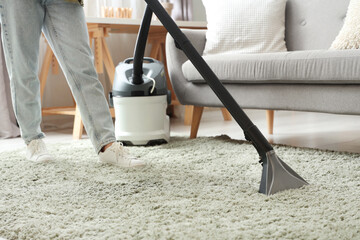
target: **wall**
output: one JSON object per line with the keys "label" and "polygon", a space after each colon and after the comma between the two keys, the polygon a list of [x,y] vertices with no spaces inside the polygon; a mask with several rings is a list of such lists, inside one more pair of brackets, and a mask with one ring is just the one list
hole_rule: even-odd
{"label": "wall", "polygon": [[206,21],[206,15],[204,7],[202,3],[202,0],[193,0],[193,20],[196,21]]}

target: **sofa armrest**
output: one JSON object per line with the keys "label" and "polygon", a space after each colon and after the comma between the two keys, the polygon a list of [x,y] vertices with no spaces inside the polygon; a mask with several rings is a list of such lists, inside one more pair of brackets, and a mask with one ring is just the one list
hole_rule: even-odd
{"label": "sofa armrest", "polygon": [[[184,53],[179,49],[175,46],[175,42],[173,38],[168,34],[166,38],[166,50],[167,66],[170,79],[173,88],[178,99],[180,103],[186,105],[185,93],[187,85],[192,85],[192,83],[188,82],[185,78],[182,71],[182,67],[183,63],[187,61],[188,59]],[[201,56],[205,48],[206,38],[206,30],[198,30],[182,29],[183,32],[187,37]]]}

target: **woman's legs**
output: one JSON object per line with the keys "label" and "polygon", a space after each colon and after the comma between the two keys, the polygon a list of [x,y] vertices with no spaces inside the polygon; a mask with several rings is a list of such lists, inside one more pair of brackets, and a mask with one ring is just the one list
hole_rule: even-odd
{"label": "woman's legs", "polygon": [[89,39],[83,9],[79,4],[67,2],[63,0],[48,0],[45,4],[45,14],[43,31],[57,58],[67,80],[76,102],[79,107],[84,125],[97,153],[100,151],[103,146],[116,141],[114,132],[114,128],[108,105],[104,94],[104,90],[98,79],[93,60],[93,55],[89,45]]}
{"label": "woman's legs", "polygon": [[70,3],[63,0],[0,0],[0,19],[5,56],[10,79],[12,99],[16,116],[20,126],[22,136],[28,146],[27,158],[37,162],[45,162],[53,159],[48,153],[45,146],[41,139],[45,136],[40,130],[41,116],[40,83],[37,75],[38,67],[39,41],[42,28],[60,63],[81,113],[84,124],[96,151],[99,155],[100,162],[107,163],[123,167],[137,167],[146,165],[141,161],[132,159],[126,156],[120,143],[112,144],[104,153],[100,152],[103,147],[115,142],[114,126],[110,115],[109,108],[104,95],[104,90],[97,77],[93,62],[93,56],[89,46],[87,28],[82,7],[76,3]]}
{"label": "woman's legs", "polygon": [[34,139],[39,139],[45,137],[40,128],[41,115],[40,85],[38,77],[38,67],[39,41],[44,18],[44,10],[39,0],[0,0],[0,18],[5,58],[10,79],[11,93],[14,111],[21,130],[21,135],[27,145]]}

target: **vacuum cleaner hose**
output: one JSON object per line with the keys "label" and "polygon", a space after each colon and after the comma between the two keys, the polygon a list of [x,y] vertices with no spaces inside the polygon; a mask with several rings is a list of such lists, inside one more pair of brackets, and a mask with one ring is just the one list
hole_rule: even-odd
{"label": "vacuum cleaner hose", "polygon": [[149,8],[151,7],[146,7],[146,8],[142,22],[137,39],[134,55],[132,82],[132,83],[136,85],[139,85],[144,83],[143,78],[143,61],[145,49],[151,22],[153,11]]}

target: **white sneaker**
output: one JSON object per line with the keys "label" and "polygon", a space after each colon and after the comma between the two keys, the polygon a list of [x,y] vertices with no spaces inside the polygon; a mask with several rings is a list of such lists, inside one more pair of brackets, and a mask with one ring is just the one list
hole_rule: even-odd
{"label": "white sneaker", "polygon": [[42,139],[35,139],[37,140],[32,140],[27,146],[26,158],[31,161],[41,163],[53,161],[54,157],[49,154],[44,142],[43,143]]}
{"label": "white sneaker", "polygon": [[146,165],[143,161],[133,158],[129,157],[127,152],[125,150],[122,143],[120,142],[115,142],[103,152],[99,152],[99,162],[113,165],[125,168],[138,167],[143,167]]}

